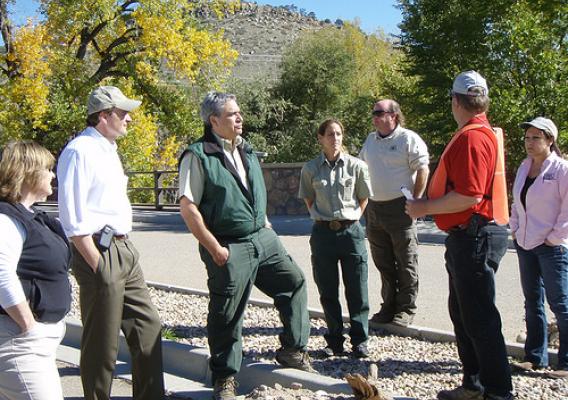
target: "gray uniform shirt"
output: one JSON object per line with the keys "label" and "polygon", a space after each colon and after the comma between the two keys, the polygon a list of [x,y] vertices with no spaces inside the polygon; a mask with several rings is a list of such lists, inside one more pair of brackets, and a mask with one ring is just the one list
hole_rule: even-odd
{"label": "gray uniform shirt", "polygon": [[359,201],[370,197],[372,194],[367,164],[355,157],[342,153],[333,166],[330,163],[322,152],[320,156],[306,163],[302,169],[300,183],[299,198],[313,200],[313,205],[310,210],[311,218],[315,220],[359,220],[362,214]]}

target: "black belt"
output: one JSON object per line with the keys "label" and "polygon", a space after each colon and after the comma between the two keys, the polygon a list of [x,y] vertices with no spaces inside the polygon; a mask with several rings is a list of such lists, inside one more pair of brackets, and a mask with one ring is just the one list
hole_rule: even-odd
{"label": "black belt", "polygon": [[491,220],[489,221],[483,220],[474,227],[471,226],[471,221],[470,224],[463,224],[457,225],[447,230],[447,233],[451,234],[452,233],[456,233],[466,231],[473,231],[471,232],[467,232],[475,234],[477,233],[479,229],[483,228],[485,226],[495,226],[499,225],[494,221],[496,220]]}
{"label": "black belt", "polygon": [[317,220],[316,219],[315,224],[324,226],[328,228],[333,231],[337,231],[344,228],[348,227],[357,222],[356,220],[337,220],[327,221],[321,220]]}

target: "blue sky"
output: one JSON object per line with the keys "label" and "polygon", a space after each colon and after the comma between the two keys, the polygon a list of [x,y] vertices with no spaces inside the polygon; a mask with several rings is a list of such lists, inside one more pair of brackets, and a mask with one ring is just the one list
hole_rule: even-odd
{"label": "blue sky", "polygon": [[268,4],[277,6],[282,5],[294,4],[300,9],[305,9],[308,13],[313,11],[318,19],[322,20],[327,18],[333,21],[339,19],[352,21],[358,18],[360,22],[360,27],[366,32],[371,33],[380,28],[387,34],[399,34],[400,31],[397,26],[402,20],[402,16],[400,10],[395,8],[396,0],[293,0],[273,1],[257,1],[258,4]]}
{"label": "blue sky", "polygon": [[[357,18],[360,23],[360,27],[365,31],[369,33],[375,32],[380,27],[386,34],[399,34],[400,32],[396,25],[402,20],[400,11],[395,6],[397,0],[293,0],[273,1],[257,1],[258,4],[283,5],[292,4],[296,5],[299,9],[304,9],[308,12],[315,12],[317,18],[322,20],[327,18],[333,21],[339,19],[353,21]],[[21,24],[25,22],[27,18],[33,16],[38,6],[39,2],[35,0],[17,0],[9,7],[13,12],[13,19],[16,24]]]}

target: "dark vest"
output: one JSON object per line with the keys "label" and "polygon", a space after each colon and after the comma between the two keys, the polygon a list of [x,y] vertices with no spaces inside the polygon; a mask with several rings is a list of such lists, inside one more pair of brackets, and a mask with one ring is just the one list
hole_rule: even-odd
{"label": "dark vest", "polygon": [[206,132],[204,136],[188,147],[186,151],[190,151],[201,160],[204,173],[204,192],[198,208],[209,230],[218,238],[236,238],[245,236],[257,231],[265,225],[266,211],[266,190],[262,173],[259,162],[251,147],[244,142],[238,148],[244,166],[247,174],[248,191],[243,185],[238,174],[231,161],[227,159],[219,143],[211,132]]}
{"label": "dark vest", "polygon": [[49,216],[44,212],[34,208],[34,213],[29,212],[23,205],[0,202],[0,212],[18,221],[24,226],[26,233],[26,238],[23,244],[22,252],[17,267],[17,273],[31,309],[36,319],[41,322],[57,322],[64,318],[70,308],[71,300],[71,288],[68,277],[68,271],[71,255],[68,242],[60,223],[54,218]]}

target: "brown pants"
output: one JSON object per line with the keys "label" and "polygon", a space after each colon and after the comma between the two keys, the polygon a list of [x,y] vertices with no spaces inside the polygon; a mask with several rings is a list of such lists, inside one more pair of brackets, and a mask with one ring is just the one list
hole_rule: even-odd
{"label": "brown pants", "polygon": [[102,252],[97,271],[93,271],[74,247],[72,269],[80,288],[80,305],[83,327],[80,368],[85,399],[92,400],[110,399],[111,385],[118,349],[118,338],[120,329],[125,334],[132,360],[133,400],[154,400],[163,398],[164,388],[162,369],[161,336],[161,326],[158,314],[151,301],[139,262],[139,254],[132,243],[128,239],[124,240],[113,239],[109,249]]}
{"label": "brown pants", "polygon": [[415,223],[405,212],[405,205],[406,201],[404,196],[390,201],[380,202],[369,200],[365,213],[367,234],[373,260],[381,276],[382,284],[381,293],[383,300],[382,308],[394,314],[401,312],[405,312],[412,315],[416,313],[416,300],[418,292],[418,250],[417,229]]}

